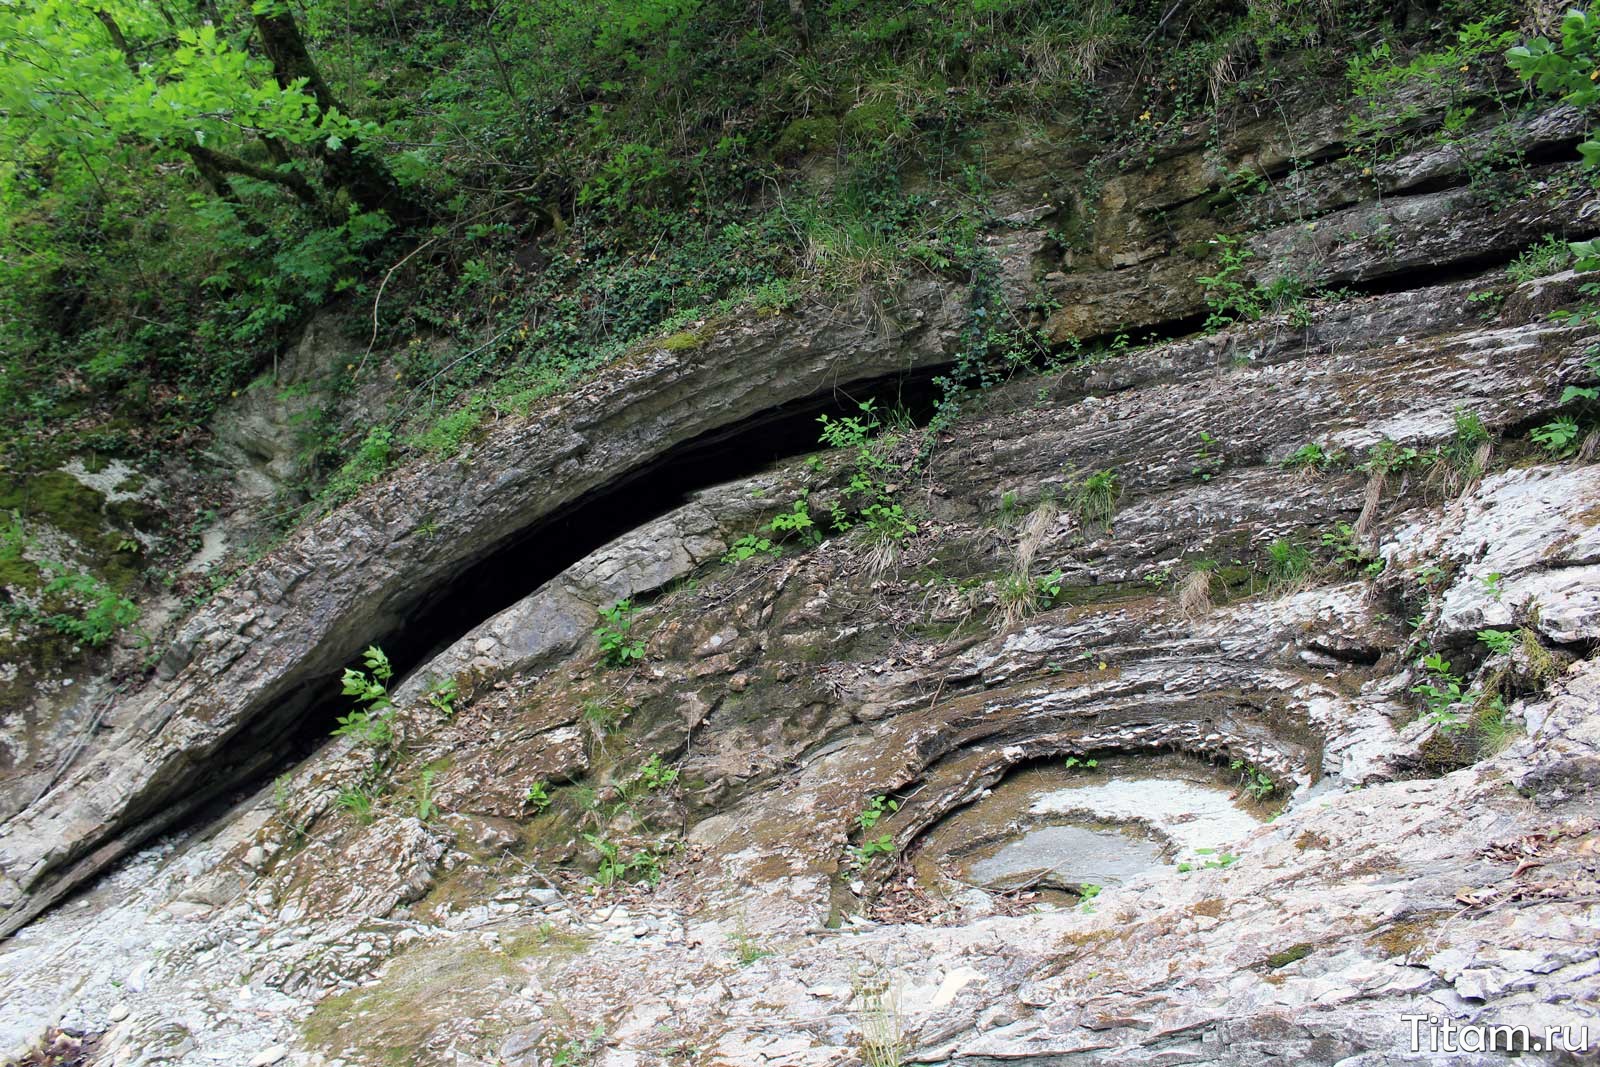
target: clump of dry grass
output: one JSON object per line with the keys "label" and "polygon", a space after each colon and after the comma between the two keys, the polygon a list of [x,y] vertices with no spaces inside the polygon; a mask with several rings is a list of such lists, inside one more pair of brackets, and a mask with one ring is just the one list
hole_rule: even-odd
{"label": "clump of dry grass", "polygon": [[1020,528],[1013,561],[1013,572],[1020,575],[1031,574],[1034,561],[1038,551],[1054,526],[1059,516],[1059,509],[1053,500],[1046,499],[1038,504],[1024,520]]}
{"label": "clump of dry grass", "polygon": [[1369,473],[1365,489],[1363,506],[1353,527],[1355,534],[1360,538],[1364,538],[1371,532],[1387,486],[1387,472],[1375,467]]}
{"label": "clump of dry grass", "polygon": [[901,1067],[904,1062],[905,1044],[897,987],[887,981],[879,981],[863,987],[858,991],[861,1003],[860,1022],[862,1037],[860,1054],[865,1067]]}
{"label": "clump of dry grass", "polygon": [[1193,620],[1207,614],[1214,606],[1213,594],[1216,574],[1210,567],[1198,566],[1179,583],[1177,594],[1178,608],[1185,618]]}
{"label": "clump of dry grass", "polygon": [[1038,553],[1059,519],[1060,510],[1054,500],[1047,498],[1034,507],[1021,524],[1014,550],[1011,570],[999,587],[996,616],[1004,628],[1010,629],[1041,608],[1040,584],[1032,577],[1033,567]]}

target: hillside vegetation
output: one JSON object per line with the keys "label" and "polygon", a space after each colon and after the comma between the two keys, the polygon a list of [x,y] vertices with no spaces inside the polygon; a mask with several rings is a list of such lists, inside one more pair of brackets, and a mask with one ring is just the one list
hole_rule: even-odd
{"label": "hillside vegetation", "polygon": [[[335,2],[23,0],[0,9],[0,328],[0,482],[7,582],[62,634],[99,643],[133,619],[140,587],[208,595],[176,572],[218,501],[206,489],[156,514],[116,518],[59,469],[64,462],[206,472],[218,412],[255,389],[297,394],[295,473],[264,516],[268,538],[345,501],[411,455],[451,455],[494,416],[522,413],[653,337],[675,351],[695,347],[711,321],[742,306],[776,313],[804,301],[879,300],[912,275],[939,275],[970,292],[971,315],[956,370],[943,380],[948,416],[962,390],[998,380],[996,369],[1062,354],[994,298],[994,265],[980,249],[998,165],[1027,137],[1079,147],[1086,187],[1050,221],[1057,255],[1091,250],[1097,182],[1157,165],[1172,145],[1296,105],[1348,110],[1347,152],[1367,169],[1411,146],[1420,101],[1445,102],[1442,145],[1557,96],[1588,91],[1594,33],[1585,19],[1565,31],[1524,5],[1475,0],[1200,0],[1151,5],[1101,0],[790,0],[786,5],[715,0]],[[1234,245],[1223,239],[1195,252],[1216,258],[1211,325],[1247,319],[1305,295],[1293,285],[1257,286]],[[320,308],[339,312],[346,358],[289,387],[276,380],[280,359]],[[89,549],[36,569],[42,526],[89,533]],[[1217,159],[1228,200],[1283,178]],[[1515,169],[1520,151],[1505,137],[1471,164],[1486,173]],[[1549,55],[1524,55],[1520,79],[1504,55],[1541,30],[1557,38]],[[1070,350],[1127,337],[1067,337]]]}
{"label": "hillside vegetation", "polygon": [[[1267,107],[1284,91],[1370,91],[1432,44],[1450,61],[1411,74],[1451,78],[1508,44],[1520,13],[1504,3],[1447,2],[1434,7],[1324,0],[1123,4],[1102,0],[793,0],[787,5],[711,0],[564,2],[279,3],[26,0],[0,11],[0,137],[0,340],[6,460],[16,469],[51,464],[77,448],[129,454],[194,444],[220,401],[265,374],[312,309],[342,298],[371,320],[373,347],[415,342],[399,367],[409,409],[441,413],[460,389],[495,377],[497,404],[552,387],[647,337],[732,300],[785,304],[807,287],[890,280],[904,270],[970,271],[972,232],[984,221],[985,133],[1000,123],[1041,124],[1093,146],[1118,145],[1130,166],[1194,121],[1226,122],[1230,110]],[[341,444],[329,426],[306,426],[307,489],[318,488]],[[400,444],[383,431],[366,438],[369,467],[386,464]],[[461,419],[424,441],[460,438]],[[472,355],[421,341],[447,337]]]}

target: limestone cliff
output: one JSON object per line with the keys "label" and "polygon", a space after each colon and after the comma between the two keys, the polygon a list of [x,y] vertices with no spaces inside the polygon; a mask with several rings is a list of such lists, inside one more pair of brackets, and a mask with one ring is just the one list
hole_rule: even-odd
{"label": "limestone cliff", "polygon": [[[1550,314],[1580,302],[1582,277],[1504,269],[1545,235],[1592,235],[1595,195],[1572,157],[1579,116],[1557,107],[1518,120],[1509,134],[1532,163],[1486,173],[1469,135],[1367,167],[1344,152],[1342,116],[1310,109],[1239,122],[1220,146],[1196,136],[1083,192],[1085,161],[1042,135],[1012,144],[986,247],[1006,306],[1060,346],[921,432],[915,394],[959,357],[972,308],[964,288],[928,278],[863,302],[712,321],[688,344],[646,346],[609,375],[497,426],[463,457],[414,465],[290,538],[182,624],[148,683],[121,698],[52,788],[0,827],[2,1049],[54,1040],[97,1063],[733,1064],[1400,1063],[1415,1013],[1472,1025],[1591,1026],[1587,1057],[1600,1039],[1599,781],[1600,475],[1579,443],[1563,453],[1529,438],[1595,382],[1592,321]],[[339,672],[370,644],[411,648],[383,737],[342,736],[306,754],[306,737],[328,733]],[[1202,331],[1229,255],[1247,255],[1251,287],[1291,278],[1305,295],[1250,322]],[[559,523],[604,512],[613,533],[597,541]],[[817,416],[860,423],[820,448]],[[1231,178],[1247,165],[1268,180],[1245,190]]]}

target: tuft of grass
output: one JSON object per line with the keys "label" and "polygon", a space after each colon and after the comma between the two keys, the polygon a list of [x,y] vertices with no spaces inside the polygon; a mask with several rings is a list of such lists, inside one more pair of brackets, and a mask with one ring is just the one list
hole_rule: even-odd
{"label": "tuft of grass", "polygon": [[737,930],[727,935],[735,956],[741,966],[748,966],[763,958],[774,955],[773,951],[748,932],[742,922]]}
{"label": "tuft of grass", "polygon": [[1504,750],[1519,731],[1519,725],[1510,715],[1502,698],[1496,694],[1480,702],[1474,709],[1468,723],[1468,729],[1476,747],[1478,758],[1489,758]]}
{"label": "tuft of grass", "polygon": [[1493,456],[1493,437],[1479,415],[1466,409],[1458,409],[1454,415],[1452,436],[1438,449],[1427,478],[1429,484],[1437,487],[1444,496],[1455,497],[1473,487],[1483,476]]}
{"label": "tuft of grass", "polygon": [[1274,592],[1293,592],[1311,572],[1313,562],[1311,552],[1304,544],[1281,537],[1267,546],[1267,575]]}
{"label": "tuft of grass", "polygon": [[592,699],[584,702],[582,706],[582,718],[596,737],[604,737],[614,733],[619,727],[623,719],[631,709],[619,704],[604,700]]}
{"label": "tuft of grass", "polygon": [[1210,612],[1214,605],[1213,595],[1216,577],[1214,565],[1208,561],[1202,561],[1179,583],[1177,595],[1178,608],[1185,618],[1196,619]]}
{"label": "tuft of grass", "polygon": [[1007,576],[1002,583],[998,592],[999,606],[998,612],[1002,627],[1009,629],[1017,625],[1025,618],[1056,603],[1061,594],[1063,574],[1059,569],[1050,574],[1036,578],[1026,574],[1014,573]]}
{"label": "tuft of grass", "polygon": [[905,1042],[897,989],[891,983],[879,981],[861,988],[858,993],[861,1002],[860,1021],[862,1036],[860,1054],[865,1067],[903,1067],[905,1052]]}
{"label": "tuft of grass", "polygon": [[341,790],[336,798],[336,806],[351,813],[361,825],[370,824],[374,819],[373,810],[375,795],[367,790],[357,787],[348,787]]}
{"label": "tuft of grass", "polygon": [[1521,253],[1507,268],[1507,276],[1515,282],[1523,283],[1558,273],[1570,267],[1575,260],[1569,243],[1553,234],[1547,234],[1541,241]]}
{"label": "tuft of grass", "polygon": [[1053,528],[1059,516],[1059,509],[1053,500],[1045,499],[1030,512],[1020,528],[1013,556],[1013,574],[1025,576],[1031,573],[1037,552]]}
{"label": "tuft of grass", "polygon": [[1100,470],[1092,473],[1070,488],[1068,497],[1070,510],[1083,526],[1102,526],[1110,521],[1122,492],[1120,481],[1114,470]]}

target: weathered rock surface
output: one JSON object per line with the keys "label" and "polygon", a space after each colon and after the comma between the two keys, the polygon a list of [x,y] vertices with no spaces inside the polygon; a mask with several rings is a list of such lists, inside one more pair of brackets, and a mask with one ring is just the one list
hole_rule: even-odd
{"label": "weathered rock surface", "polygon": [[[648,348],[521,423],[498,426],[467,456],[413,469],[294,536],[186,622],[162,659],[154,685],[114,706],[104,723],[112,728],[39,803],[0,826],[0,930],[10,930],[132,845],[182,816],[206,785],[252,774],[311,699],[310,690],[368,641],[394,630],[476,560],[583,498],[649,467],[675,448],[787,402],[847,383],[952,360],[965,317],[962,296],[937,280],[909,282],[886,305],[850,312],[810,308],[775,318],[746,317],[723,325],[686,352]],[[1265,117],[1232,130],[1219,155],[1200,129],[1162,151],[1153,167],[1128,169],[1084,185],[1084,154],[1057,147],[1055,170],[1046,144],[1020,149],[998,208],[1010,212],[987,239],[1008,302],[1019,308],[1042,292],[1059,305],[1043,325],[1057,339],[1097,336],[1194,318],[1204,307],[1200,279],[1217,268],[1210,239],[1218,232],[1251,230],[1249,276],[1264,282],[1290,276],[1304,284],[1362,282],[1507,256],[1542,232],[1588,233],[1595,198],[1566,162],[1486,178],[1473,137],[1501,136],[1487,114],[1446,152],[1431,144],[1384,164],[1377,175],[1354,174],[1343,152],[1343,114],[1309,107],[1300,118]],[[246,396],[237,432],[223,437],[272,468],[289,414]],[[1516,119],[1512,141],[1545,158],[1562,154],[1582,119],[1557,107]],[[1056,248],[1043,226],[1062,211],[1091,220],[1086,252]],[[1241,193],[1229,184],[1241,169],[1293,174],[1285,189]],[[313,376],[332,350],[312,337],[295,365]],[[1438,101],[1424,101],[1414,110],[1419,129],[1443,114]],[[585,608],[548,605],[561,618],[581,623]],[[1212,351],[1220,359],[1270,358],[1270,352]],[[1404,322],[1419,311],[1403,302],[1382,314]],[[1358,323],[1333,323],[1335,347]],[[1501,339],[1462,337],[1455,343],[1500,346]],[[1411,330],[1437,330],[1440,323],[1427,314]],[[88,719],[91,709],[76,707],[60,717]],[[1259,417],[1280,417],[1285,405],[1272,403]]]}
{"label": "weathered rock surface", "polygon": [[[1474,148],[1418,151],[1365,176],[1342,160],[1336,125],[1310,120],[1279,135],[1266,123],[1234,133],[1235,157],[1274,172],[1294,162],[1294,196],[1320,214],[1314,229],[1278,201],[1251,243],[1263,271],[1402,290],[1319,300],[1251,326],[1063,363],[973,400],[916,472],[912,436],[875,445],[872,472],[919,526],[905,539],[874,537],[848,490],[856,453],[828,452],[690,494],[441,647],[397,686],[389,747],[336,739],[218,820],[128,853],[294,723],[307,684],[328,684],[351,653],[499,544],[684,444],[827,386],[949,360],[964,318],[960,295],[932,281],[910,285],[889,310],[893,328],[816,310],[723,325],[692,350],[649,349],[528,421],[499,426],[466,457],[409,470],[294,538],[188,623],[152,687],[114,710],[112,736],[40,804],[0,828],[1,899],[13,927],[81,881],[87,892],[0,944],[0,1054],[83,1039],[101,1063],[534,1064],[581,1055],[604,1067],[675,1062],[833,1064],[869,1059],[874,1041],[924,1063],[1393,1063],[1437,1055],[1411,1049],[1408,1015],[1533,1029],[1593,1024],[1600,1007],[1600,671],[1591,657],[1600,640],[1600,474],[1579,459],[1555,463],[1525,433],[1561,410],[1563,386],[1591,382],[1592,327],[1548,318],[1578,292],[1571,276],[1514,285],[1502,273],[1406,287],[1407,270],[1467,271],[1543,229],[1582,232],[1587,201],[1550,171],[1475,231],[1493,190],[1464,178]],[[1218,853],[1190,854],[1080,900],[981,888],[913,863],[936,827],[1021,769],[1135,765],[1156,752],[1239,783],[1239,810],[1262,822]],[[1207,254],[1188,247],[1224,177],[1199,145],[1179,144],[1156,171],[1107,182],[1092,254],[1052,249],[1035,227],[1053,176],[1037,167],[993,244],[1017,305],[1037,279],[1064,301],[1045,325],[1063,338],[1196,315]],[[607,665],[590,637],[600,607],[635,596],[639,662]],[[799,501],[819,534],[734,563],[723,554]],[[1501,439],[1484,472],[1449,454],[1465,412]],[[1428,649],[1450,657],[1462,698],[1431,709],[1412,687],[1445,682],[1418,664]],[[1518,127],[1527,144],[1561,145],[1572,116],[1553,112]],[[1085,478],[1115,472],[1109,516],[1085,506]],[[1593,1059],[1599,1026],[1585,1051],[1531,1050],[1535,1062]],[[1385,472],[1374,446],[1418,450]],[[1160,826],[1133,817],[1133,830],[1173,851]],[[1484,627],[1516,635],[1504,651],[1478,640]],[[1305,444],[1321,445],[1326,463],[1293,463]],[[445,708],[428,699],[447,680],[458,692]]]}
{"label": "weathered rock surface", "polygon": [[[301,532],[189,620],[162,661],[157,677],[168,679],[116,708],[112,739],[31,809],[0,828],[0,902],[7,916],[0,929],[11,930],[87,873],[187,810],[194,766],[219,759],[219,751],[246,728],[271,734],[306,703],[303,688],[325,677],[373,636],[396,628],[420,599],[501,542],[622,475],[638,471],[674,447],[776,406],[838,385],[946,362],[952,355],[963,309],[958,294],[926,281],[902,292],[893,329],[883,330],[875,315],[839,319],[832,311],[741,321],[686,353],[650,348],[527,421],[495,431],[474,453],[397,478]],[[1038,238],[1024,234],[1012,239],[1018,270],[1031,266],[1026,248]],[[431,520],[446,527],[445,536],[419,536],[418,529]],[[1027,273],[1010,277],[1013,290],[1025,285]]]}
{"label": "weathered rock surface", "polygon": [[[411,1063],[537,1063],[603,1027],[591,1052],[602,1065],[667,1062],[689,1050],[714,1062],[838,1063],[891,1019],[911,1060],[1250,1063],[1275,1054],[1311,1063],[1384,1063],[1408,1056],[1411,1014],[1543,1029],[1592,1022],[1600,970],[1594,789],[1600,783],[1599,674],[1567,649],[1592,647],[1600,632],[1583,585],[1569,590],[1561,575],[1590,566],[1600,483],[1590,466],[1519,462],[1443,496],[1426,469],[1393,478],[1379,504],[1370,541],[1388,573],[1378,582],[1327,570],[1311,586],[1282,594],[1236,578],[1199,614],[1181,610],[1173,589],[1201,557],[1249,569],[1276,537],[1313,541],[1336,521],[1354,522],[1366,499],[1356,458],[1383,436],[1424,450],[1451,435],[1458,410],[1508,432],[1553,409],[1563,383],[1581,379],[1584,332],[1531,317],[1474,322],[1460,309],[1482,281],[1324,308],[1309,331],[1276,325],[1139,351],[1052,380],[1017,381],[936,450],[923,493],[922,528],[894,561],[854,534],[739,564],[719,561],[741,531],[756,530],[807,488],[820,515],[849,457],[825,456],[697,495],[573,567],[445,651],[401,688],[396,784],[369,826],[334,802],[371,759],[349,742],[330,747],[207,839],[166,843],[129,862],[93,895],[30,926],[0,952],[0,984],[19,1044],[56,1026],[98,1035],[117,1062],[243,1062],[282,1051],[286,1062],[374,1063],[402,1048]],[[1024,909],[981,891],[914,882],[906,868],[876,863],[853,875],[845,861],[865,797],[890,793],[905,801],[873,833],[888,832],[897,855],[914,855],[924,832],[1013,770],[1045,759],[1174,750],[1270,774],[1288,809],[1228,849],[1229,861],[1135,877],[1081,907]],[[1527,626],[1571,665],[1508,703],[1510,740],[1501,753],[1430,778],[1430,739],[1439,736],[1407,689],[1417,678],[1401,615],[1426,568],[1439,568],[1420,637],[1468,653],[1476,627]],[[990,614],[1038,502],[1070,499],[1067,470],[1118,470],[1123,497],[1103,530],[1063,509],[1033,543],[1035,572],[1060,570],[1062,603],[997,634]],[[582,832],[648,848],[664,826],[689,826],[656,887],[590,896],[565,868],[591,854]],[[596,605],[622,595],[654,595],[637,619],[645,665],[617,673],[599,665],[586,637]],[[682,783],[610,816],[586,816],[579,785],[590,782],[609,813],[637,766],[652,752],[674,758]],[[1285,470],[1283,460],[1307,440],[1348,449],[1343,467],[1317,477]],[[423,702],[424,679],[457,676],[463,696],[448,718]],[[413,810],[421,770],[447,818],[418,821]],[[1208,425],[1222,461],[1196,462],[1196,430]],[[528,792],[541,784],[557,799],[544,811]],[[616,735],[589,708],[615,707]]]}

